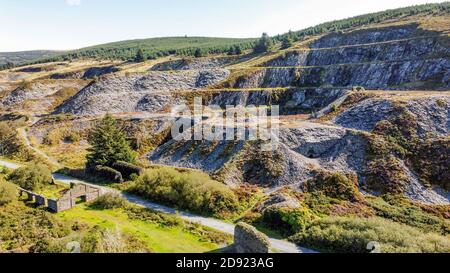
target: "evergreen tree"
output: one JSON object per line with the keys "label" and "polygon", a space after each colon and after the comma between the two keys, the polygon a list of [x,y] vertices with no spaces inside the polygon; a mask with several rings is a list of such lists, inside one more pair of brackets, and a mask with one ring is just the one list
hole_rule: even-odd
{"label": "evergreen tree", "polygon": [[257,53],[263,53],[271,51],[273,48],[273,41],[269,36],[267,33],[263,33],[262,37],[260,39],[256,44],[254,48],[254,52]]}
{"label": "evergreen tree", "polygon": [[203,56],[203,51],[199,48],[197,48],[194,53],[194,55],[197,59],[198,58]]}
{"label": "evergreen tree", "polygon": [[289,34],[283,37],[282,42],[282,49],[286,49],[292,47],[293,45],[293,39],[291,33],[289,33]]}
{"label": "evergreen tree", "polygon": [[240,45],[235,45],[234,48],[234,52],[236,55],[240,55],[243,54],[243,51]]}
{"label": "evergreen tree", "polygon": [[87,157],[87,168],[91,168],[99,165],[111,167],[115,162],[122,161],[130,163],[134,162],[135,156],[131,148],[129,143],[126,139],[125,134],[120,130],[116,120],[110,115],[106,115],[97,125],[95,129],[90,133],[88,141],[92,147],[89,150],[89,154]]}
{"label": "evergreen tree", "polygon": [[144,62],[146,59],[144,53],[142,49],[138,49],[138,50],[135,57],[135,62]]}

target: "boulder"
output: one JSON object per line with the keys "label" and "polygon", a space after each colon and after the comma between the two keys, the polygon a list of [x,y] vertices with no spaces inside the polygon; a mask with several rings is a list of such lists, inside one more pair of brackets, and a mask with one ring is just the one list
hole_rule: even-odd
{"label": "boulder", "polygon": [[235,228],[234,241],[234,252],[239,253],[245,254],[247,253],[251,254],[264,253],[269,253],[270,244],[269,239],[266,235],[256,230],[256,228],[244,223],[238,223]]}

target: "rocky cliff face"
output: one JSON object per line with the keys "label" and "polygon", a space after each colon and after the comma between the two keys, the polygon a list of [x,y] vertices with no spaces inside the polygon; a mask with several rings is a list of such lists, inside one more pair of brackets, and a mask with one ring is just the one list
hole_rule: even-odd
{"label": "rocky cliff face", "polygon": [[185,59],[170,61],[155,65],[150,69],[153,71],[182,70],[198,70],[213,69],[222,68],[231,63],[237,60],[237,58],[231,57],[225,57],[221,58],[207,58],[189,59]]}
{"label": "rocky cliff face", "polygon": [[314,110],[322,109],[344,95],[348,92],[346,89],[318,88],[309,88],[305,89],[297,88],[291,88],[287,90],[274,90],[266,91],[268,90],[236,91],[223,91],[215,93],[215,94],[205,102],[210,105],[218,105],[224,108],[228,105],[236,106],[239,105],[245,106],[252,105],[256,106],[279,105],[281,114],[309,113]]}
{"label": "rocky cliff face", "polygon": [[98,115],[108,113],[134,112],[147,111],[154,113],[166,110],[173,105],[182,103],[183,102],[173,96],[171,91],[182,90],[194,90],[214,84],[226,78],[230,73],[226,70],[208,70],[206,71],[189,71],[177,73],[159,72],[151,72],[143,74],[128,76],[127,75],[121,76],[115,75],[101,80],[88,86],[82,90],[74,97],[66,103],[59,107],[56,112],[58,113],[62,112],[80,115]]}
{"label": "rocky cliff face", "polygon": [[422,30],[413,24],[405,26],[363,30],[351,32],[347,34],[332,34],[321,38],[311,44],[309,50],[291,51],[265,63],[261,66],[270,68],[262,68],[259,72],[242,79],[237,83],[236,87],[246,88],[292,86],[307,87],[330,86],[340,87],[361,86],[372,89],[448,89],[450,85],[450,59],[449,36],[436,32]]}

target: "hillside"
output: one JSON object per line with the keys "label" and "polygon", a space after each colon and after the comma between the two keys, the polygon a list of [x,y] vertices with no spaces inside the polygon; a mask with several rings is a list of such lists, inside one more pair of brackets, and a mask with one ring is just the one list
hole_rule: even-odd
{"label": "hillside", "polygon": [[[68,52],[55,57],[51,56],[40,56],[39,62],[60,61],[69,59],[90,58],[125,60],[129,60],[134,58],[138,49],[142,49],[146,58],[151,59],[174,54],[178,55],[193,56],[196,50],[200,49],[203,54],[213,54],[228,53],[231,47],[238,46],[243,50],[251,49],[257,39],[251,38],[243,39],[201,37],[164,37],[162,38],[155,38],[123,41],[97,45]],[[450,8],[450,2],[436,4],[430,4],[414,6],[368,14],[340,20],[329,22],[312,27],[303,30],[292,32],[274,37],[274,41],[280,41],[289,34],[296,39],[301,39],[306,36],[314,35],[318,35],[331,32],[336,32],[363,26],[420,14],[422,16],[431,16],[447,12]],[[34,60],[37,58],[31,58],[27,60]]]}
{"label": "hillside", "polygon": [[37,59],[44,58],[49,58],[62,53],[61,51],[39,50],[35,51],[31,51],[11,52],[0,52],[0,67],[1,67],[9,63],[16,65],[20,65],[26,63],[31,62]]}
{"label": "hillside", "polygon": [[[224,55],[231,45],[240,44],[242,49],[251,49],[255,39],[185,38],[162,38],[119,42],[82,49],[22,67],[0,71],[0,124],[19,130],[23,139],[53,161],[57,161],[65,173],[86,178],[86,154],[90,152],[89,136],[106,114],[112,115],[137,156],[136,163],[148,173],[112,187],[158,202],[203,214],[198,206],[230,204],[229,212],[217,211],[212,216],[232,221],[245,221],[308,248],[328,252],[366,252],[368,242],[379,241],[385,252],[449,252],[450,206],[450,2],[391,10],[328,23],[290,34],[293,42],[284,48],[281,43],[283,36],[274,37],[275,45],[266,52],[256,53],[249,50],[236,55]],[[243,106],[265,110],[280,106],[280,118],[269,125],[279,127],[276,150],[263,150],[267,140],[212,140],[176,139],[171,134],[175,121],[186,121],[193,126],[218,126],[220,115],[212,116],[203,115],[201,121],[173,111],[181,105],[193,106],[194,98],[201,98],[202,106]],[[14,138],[6,156],[10,159],[29,161],[29,156]],[[149,59],[141,62],[123,61],[133,58],[139,47]],[[268,126],[259,120],[247,119],[245,126]],[[198,47],[209,55],[192,57]],[[203,199],[217,189],[213,201]]]}
{"label": "hillside", "polygon": [[39,62],[54,61],[59,61],[68,59],[89,58],[128,60],[134,58],[138,49],[142,49],[146,58],[152,59],[173,54],[193,56],[196,50],[200,49],[203,54],[214,54],[227,53],[231,46],[240,46],[242,50],[250,49],[253,45],[256,39],[243,39],[221,38],[199,37],[167,37],[163,38],[154,38],[137,40],[133,40],[117,42],[93,46],[73,51],[51,58],[44,58]]}

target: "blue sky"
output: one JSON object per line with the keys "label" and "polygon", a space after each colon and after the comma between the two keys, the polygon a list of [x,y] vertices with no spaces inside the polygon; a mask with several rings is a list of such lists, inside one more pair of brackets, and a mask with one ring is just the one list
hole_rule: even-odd
{"label": "blue sky", "polygon": [[255,37],[260,36],[262,32],[267,32],[271,35],[287,32],[289,30],[297,30],[323,22],[393,8],[425,3],[440,2],[446,1],[396,0],[282,0],[0,0],[0,51],[16,51],[38,49],[73,49],[108,42],[131,39],[171,36]]}

